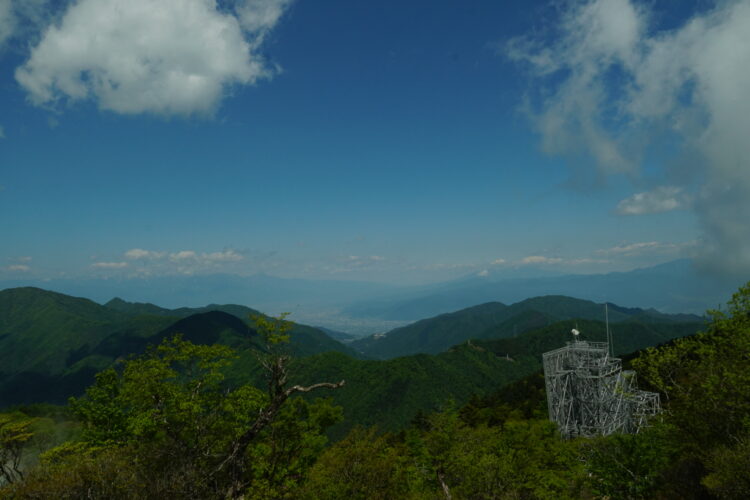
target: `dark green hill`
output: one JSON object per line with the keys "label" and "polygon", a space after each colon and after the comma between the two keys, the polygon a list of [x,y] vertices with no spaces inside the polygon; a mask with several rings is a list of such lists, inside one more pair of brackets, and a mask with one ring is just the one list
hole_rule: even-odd
{"label": "dark green hill", "polygon": [[[376,335],[353,341],[350,346],[373,358],[384,359],[418,353],[436,354],[469,339],[508,338],[558,321],[570,319],[603,320],[605,313],[604,304],[563,296],[545,296],[528,299],[508,306],[498,302],[493,302],[430,318],[391,331],[384,335]],[[633,320],[645,324],[685,322],[701,322],[702,318],[691,315],[667,315],[654,310],[645,310],[637,308],[626,308],[609,304],[609,321],[614,324]]]}
{"label": "dark green hill", "polygon": [[131,335],[144,336],[151,335],[168,326],[174,319],[151,316],[131,316],[108,309],[87,299],[73,297],[36,288],[17,288],[0,291],[0,370],[4,376],[21,372],[60,373],[69,365],[70,356],[76,356],[76,352],[87,347],[92,348],[108,336],[117,331],[128,331]]}
{"label": "dark green hill", "polygon": [[173,309],[168,309],[149,303],[133,302],[129,302],[119,298],[115,298],[104,304],[106,308],[131,315],[144,314],[149,314],[182,318],[196,314],[214,311],[221,311],[235,316],[243,320],[248,320],[251,316],[262,315],[262,313],[254,309],[245,306],[233,304],[222,305],[218,304],[211,304],[201,307],[184,307]]}
{"label": "dark green hill", "polygon": [[126,314],[131,315],[146,314],[164,316],[176,316],[171,310],[148,303],[128,302],[117,297],[104,304],[106,308]]}
{"label": "dark green hill", "polygon": [[374,358],[387,359],[399,356],[421,353],[436,354],[443,351],[449,347],[462,342],[469,338],[477,337],[483,331],[503,321],[508,318],[508,306],[498,302],[493,302],[419,321],[410,325],[392,330],[383,336],[375,335],[353,341],[350,346]]}
{"label": "dark green hill", "polygon": [[65,402],[70,395],[77,394],[93,381],[94,375],[113,361],[113,357],[94,354],[97,346],[112,336],[126,338],[146,338],[169,326],[176,318],[147,315],[133,316],[109,309],[87,299],[73,297],[36,288],[26,287],[0,291],[0,406],[17,403],[38,402]]}
{"label": "dark green hill", "polygon": [[[585,339],[604,339],[604,323],[582,319],[553,322],[554,315],[573,315],[581,311],[593,315],[600,306],[546,297],[508,306],[497,303],[486,304],[447,316],[449,320],[441,331],[450,334],[456,331],[476,333],[477,340],[461,339],[457,344],[436,355],[419,354],[382,361],[355,359],[345,354],[346,348],[315,329],[298,324],[294,327],[290,348],[298,357],[293,368],[293,381],[301,383],[347,380],[345,387],[330,394],[344,409],[347,420],[335,432],[340,433],[355,424],[376,424],[385,429],[396,430],[404,427],[419,412],[429,412],[452,400],[461,405],[473,395],[487,395],[506,384],[539,370],[542,352],[559,347],[570,338],[570,329],[577,325]],[[262,386],[263,381],[253,347],[257,346],[257,334],[238,317],[225,311],[205,311],[177,319],[151,307],[120,305],[118,310],[88,301],[37,289],[17,289],[0,292],[0,345],[16,349],[18,371],[0,374],[0,404],[40,402],[65,402],[70,395],[77,395],[92,382],[95,373],[111,365],[117,358],[142,351],[146,345],[177,333],[194,342],[208,343],[221,342],[241,349],[241,358],[229,374],[229,382],[252,380]],[[612,315],[617,321],[612,324],[615,352],[627,352],[689,334],[701,327],[702,323],[685,324],[665,322],[665,317],[651,323],[642,321],[644,310],[615,310]],[[339,352],[320,353],[330,345],[337,346]],[[547,304],[551,313],[539,312],[540,303]],[[14,354],[3,348],[2,354],[10,362]],[[509,338],[488,340],[499,332]],[[430,339],[430,330],[424,329],[426,338]]]}
{"label": "dark green hill", "polygon": [[[419,412],[428,413],[452,401],[457,405],[465,404],[472,396],[484,397],[495,392],[505,385],[542,370],[542,353],[561,347],[572,338],[570,331],[577,326],[582,332],[582,339],[603,342],[606,338],[605,322],[585,320],[566,320],[528,331],[513,338],[490,340],[469,340],[436,355],[417,354],[388,360],[355,360],[337,353],[327,353],[297,360],[294,372],[295,381],[305,384],[323,381],[346,380],[346,386],[330,393],[335,403],[343,407],[346,419],[334,432],[338,437],[354,424],[377,425],[381,428],[394,431],[404,428]],[[674,338],[692,334],[703,327],[703,323],[666,323],[647,324],[626,321],[615,324],[611,329],[613,334],[615,353],[620,354],[664,343]],[[235,369],[235,380],[259,373],[252,360],[244,360]]]}
{"label": "dark green hill", "polygon": [[[167,309],[148,303],[134,303],[115,298],[105,304],[105,307],[129,314],[155,314],[177,318],[185,318],[193,315],[214,312],[222,312],[234,316],[245,323],[255,316],[267,317],[262,313],[246,306],[231,304],[212,304],[203,307]],[[290,333],[292,340],[292,353],[298,356],[302,356],[331,351],[339,351],[357,357],[362,357],[357,351],[342,344],[328,335],[323,330],[301,324],[295,323]]]}
{"label": "dark green hill", "polygon": [[[381,429],[394,431],[402,429],[419,413],[436,410],[450,401],[462,404],[473,394],[486,395],[501,386],[536,371],[536,364],[525,360],[517,361],[498,356],[486,349],[477,349],[471,346],[461,346],[437,356],[421,354],[383,361],[355,359],[337,352],[330,352],[298,359],[293,365],[292,383],[309,384],[324,381],[346,380],[344,387],[325,394],[318,393],[311,397],[330,396],[335,404],[342,406],[345,420],[333,430],[333,436],[342,437],[353,425],[376,425]],[[258,385],[263,383],[257,361],[246,351],[237,365],[233,367],[230,381],[237,383],[251,379]]]}
{"label": "dark green hill", "polygon": [[[580,340],[606,342],[606,326],[604,322],[587,320],[565,320],[550,325],[546,327],[527,332],[515,338],[466,341],[476,346],[487,349],[498,355],[511,357],[528,356],[538,358],[538,365],[541,369],[541,354],[565,345],[565,342],[572,340],[571,330],[575,328],[581,331]],[[675,338],[691,335],[705,327],[704,322],[678,323],[662,323],[646,324],[635,321],[625,321],[610,326],[614,355],[624,355],[648,347],[663,344]]]}
{"label": "dark green hill", "polygon": [[[93,382],[95,373],[109,366],[118,358],[142,352],[148,344],[157,344],[165,337],[180,333],[190,340],[200,343],[221,342],[238,348],[257,347],[256,333],[245,322],[249,315],[261,315],[257,311],[241,306],[229,305],[169,310],[150,304],[135,304],[116,299],[103,306],[84,298],[78,298],[36,288],[29,287],[0,290],[0,406],[21,403],[44,402],[64,403],[71,395],[78,395]],[[359,356],[356,352],[334,340],[315,328],[295,324],[291,332],[290,351],[298,357],[332,350]]]}

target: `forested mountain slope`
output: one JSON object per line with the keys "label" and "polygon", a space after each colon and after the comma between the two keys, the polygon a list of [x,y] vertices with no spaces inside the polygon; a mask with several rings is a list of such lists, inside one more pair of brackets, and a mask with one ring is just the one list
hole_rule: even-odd
{"label": "forested mountain slope", "polygon": [[[495,302],[423,322],[440,327],[421,330],[431,336],[437,330],[443,343],[454,342],[436,355],[418,354],[382,361],[356,359],[346,354],[349,349],[308,326],[294,325],[288,352],[296,358],[291,374],[295,381],[308,384],[321,380],[346,380],[346,385],[332,394],[335,403],[343,406],[346,418],[335,432],[342,432],[352,424],[378,425],[385,429],[402,429],[417,413],[433,411],[452,400],[461,405],[474,394],[483,395],[541,368],[541,353],[565,344],[574,325],[583,331],[584,338],[604,339],[604,323],[579,319],[556,322],[557,317],[593,316],[602,309],[599,304],[562,297],[542,297],[507,306]],[[255,331],[227,309],[241,314],[251,309],[225,305],[225,311],[196,312],[195,308],[175,310],[186,317],[166,315],[171,311],[148,304],[131,304],[119,301],[103,307],[85,299],[78,299],[37,289],[15,289],[0,293],[3,315],[3,356],[16,357],[16,371],[0,373],[0,404],[44,401],[62,403],[71,395],[79,395],[92,381],[95,373],[113,365],[116,359],[143,352],[148,344],[157,344],[179,332],[185,339],[200,344],[223,344],[237,349],[241,356],[228,375],[230,385],[252,381],[261,388],[265,383],[256,356],[262,347]],[[672,323],[655,313],[611,307],[615,352],[628,352],[695,332],[702,323]],[[642,321],[656,314],[658,321]]]}
{"label": "forested mountain slope", "polygon": [[[232,305],[170,310],[149,304],[133,304],[115,300],[104,306],[84,298],[79,298],[35,288],[26,287],[0,290],[0,406],[24,402],[65,402],[69,396],[79,394],[93,382],[94,374],[110,365],[118,358],[142,352],[150,344],[157,344],[166,337],[179,333],[198,343],[223,343],[239,348],[255,347],[254,332],[246,323],[251,315],[263,315],[254,309]],[[295,325],[291,332],[290,350],[296,357],[334,350],[356,355],[354,351],[329,337],[321,331],[304,325]]]}
{"label": "forested mountain slope", "polygon": [[[296,382],[311,383],[316,380],[346,380],[346,385],[331,394],[333,401],[344,408],[345,421],[334,430],[338,433],[354,424],[375,425],[390,430],[401,430],[418,414],[437,410],[450,402],[461,405],[474,395],[486,395],[511,382],[542,369],[542,353],[562,346],[572,338],[571,329],[578,326],[583,340],[606,341],[606,326],[604,322],[587,320],[566,320],[528,331],[513,338],[468,340],[436,355],[417,354],[388,360],[354,360],[336,353],[321,354],[298,360],[294,373]],[[614,353],[619,355],[647,347],[662,344],[672,339],[692,334],[704,327],[703,323],[666,323],[645,324],[637,322],[624,321],[612,326]]]}
{"label": "forested mountain slope", "polygon": [[[492,302],[423,320],[391,331],[384,335],[376,335],[353,341],[350,346],[373,358],[386,359],[416,353],[438,353],[469,339],[512,337],[529,330],[546,326],[557,321],[570,319],[605,320],[605,304],[598,304],[591,301],[562,296],[542,296],[528,299],[508,306],[498,302]],[[667,315],[651,309],[625,308],[609,304],[609,320],[613,323],[628,321],[648,325],[660,323],[700,323],[702,318],[692,315]]]}

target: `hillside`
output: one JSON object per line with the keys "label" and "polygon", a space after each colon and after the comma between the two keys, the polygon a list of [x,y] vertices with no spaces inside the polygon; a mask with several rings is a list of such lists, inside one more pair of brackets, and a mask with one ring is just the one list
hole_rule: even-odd
{"label": "hillside", "polygon": [[87,299],[69,296],[36,288],[14,288],[0,291],[0,361],[3,375],[15,374],[22,371],[44,373],[61,373],[69,364],[69,356],[87,346],[91,348],[114,333],[133,336],[150,336],[171,324],[176,319],[145,315],[130,315],[108,309]]}
{"label": "hillside", "polygon": [[[109,366],[118,358],[142,352],[148,344],[157,344],[165,337],[180,333],[190,340],[202,343],[220,342],[239,348],[256,347],[255,333],[245,322],[250,314],[262,314],[247,307],[231,305],[170,310],[149,304],[131,304],[117,299],[103,306],[87,299],[73,297],[36,288],[27,287],[0,291],[0,406],[40,401],[62,403],[70,396],[80,394],[94,379],[95,373]],[[334,340],[321,331],[304,325],[295,325],[291,332],[290,351],[298,357],[333,350],[355,355],[354,351]]]}
{"label": "hillside", "polygon": [[[436,354],[469,339],[491,339],[511,337],[532,329],[543,327],[557,321],[571,319],[604,320],[604,305],[585,300],[562,296],[545,296],[527,299],[509,306],[498,302],[488,303],[427,319],[391,331],[384,335],[371,336],[351,342],[350,346],[373,358],[386,359],[417,353]],[[621,307],[609,304],[609,320],[613,323],[628,321],[646,324],[694,323],[700,326],[702,318],[691,315],[667,315],[654,310]]]}
{"label": "hillside", "polygon": [[[430,413],[451,402],[461,406],[473,396],[484,396],[492,393],[509,383],[541,370],[542,353],[562,346],[571,339],[570,329],[577,326],[582,332],[582,339],[601,341],[606,339],[605,322],[586,320],[566,320],[528,331],[514,338],[490,340],[469,340],[436,355],[418,354],[386,360],[355,360],[337,353],[328,353],[300,359],[296,362],[294,382],[307,384],[323,380],[332,381],[345,380],[347,385],[329,394],[334,403],[342,406],[346,420],[333,429],[334,436],[342,436],[352,425],[376,425],[382,429],[396,431],[402,429],[419,413]],[[664,323],[646,324],[628,321],[623,321],[612,326],[614,352],[618,355],[665,343],[672,339],[693,334],[702,327],[702,323]],[[252,365],[252,361],[247,360],[238,365],[235,381],[259,372]]]}
{"label": "hillside", "polygon": [[[423,322],[424,339],[431,340],[433,331],[443,332],[442,342],[455,342],[436,355],[418,354],[382,361],[357,359],[347,355],[348,348],[330,339],[321,344],[308,332],[317,330],[299,324],[294,327],[290,349],[297,357],[292,372],[294,382],[310,383],[326,380],[346,380],[346,385],[330,395],[343,408],[347,419],[332,431],[339,436],[353,424],[376,424],[384,429],[400,430],[419,412],[428,412],[440,407],[450,400],[462,405],[471,395],[485,395],[540,368],[542,352],[558,347],[568,339],[570,329],[577,324],[586,338],[603,338],[604,323],[580,319],[557,322],[556,318],[595,314],[601,310],[601,305],[564,297],[540,297],[509,306],[497,303],[485,304]],[[17,349],[18,371],[3,373],[0,382],[0,402],[4,404],[42,401],[64,403],[70,395],[80,394],[93,380],[94,374],[111,365],[118,358],[143,351],[148,344],[154,344],[177,333],[196,343],[224,343],[240,350],[240,359],[228,374],[230,383],[253,382],[260,386],[264,384],[255,353],[258,347],[257,334],[238,317],[221,310],[198,312],[194,309],[180,309],[178,314],[193,314],[180,318],[168,315],[168,311],[146,304],[115,303],[116,308],[37,289],[17,289],[0,293],[3,315],[3,345]],[[653,314],[646,311],[612,307],[615,352],[627,352],[695,332],[701,324],[668,322],[669,317],[660,316],[652,323],[642,322]],[[27,332],[34,332],[34,344],[23,343]],[[240,306],[222,306],[244,313]],[[495,334],[508,336],[513,338],[492,338]],[[3,355],[11,357],[12,353],[3,349]],[[39,364],[40,359],[48,360],[46,365]]]}
{"label": "hillside", "polygon": [[[148,303],[128,302],[115,297],[104,305],[108,308],[120,312],[131,314],[152,314],[177,318],[185,318],[190,316],[212,312],[221,312],[231,315],[245,323],[255,316],[266,317],[262,312],[245,306],[233,304],[211,304],[201,307],[184,307],[173,309],[167,309]],[[325,330],[301,324],[295,322],[290,332],[292,340],[292,354],[301,356],[330,351],[339,351],[360,358],[356,351],[345,346],[336,339],[332,338]]]}

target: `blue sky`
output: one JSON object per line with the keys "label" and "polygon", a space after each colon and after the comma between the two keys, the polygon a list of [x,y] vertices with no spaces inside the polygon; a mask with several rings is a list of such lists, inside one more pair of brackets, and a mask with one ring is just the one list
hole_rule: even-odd
{"label": "blue sky", "polygon": [[750,129],[748,105],[741,90],[750,88],[750,7],[747,1],[705,2],[602,0],[583,2],[238,0],[218,3],[206,0],[80,0],[76,2],[0,0],[0,279],[133,276],[219,272],[412,283],[438,281],[472,273],[503,273],[526,269],[583,273],[625,270],[691,255],[715,273],[749,273],[750,259],[748,144],[736,131]]}

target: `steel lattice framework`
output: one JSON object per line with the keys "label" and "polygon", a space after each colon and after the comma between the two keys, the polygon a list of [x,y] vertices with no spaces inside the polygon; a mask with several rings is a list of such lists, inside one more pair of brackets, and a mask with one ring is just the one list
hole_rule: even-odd
{"label": "steel lattice framework", "polygon": [[568,439],[579,436],[588,437],[618,433],[636,433],[646,424],[647,418],[660,412],[660,394],[637,389],[635,371],[623,370],[621,359],[610,356],[608,342],[581,341],[576,339],[563,347],[543,354],[543,362],[550,420],[557,424],[562,435]]}

